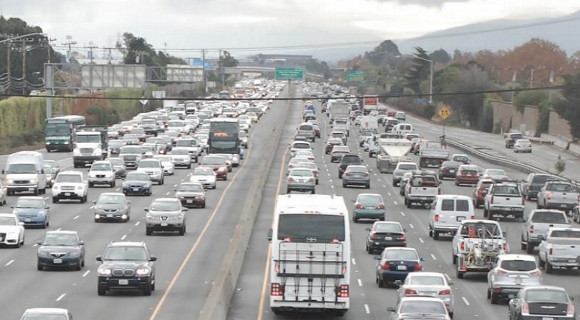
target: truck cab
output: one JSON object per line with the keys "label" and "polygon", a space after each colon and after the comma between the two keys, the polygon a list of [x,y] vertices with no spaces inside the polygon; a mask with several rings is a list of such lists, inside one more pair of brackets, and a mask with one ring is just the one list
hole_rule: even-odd
{"label": "truck cab", "polygon": [[73,162],[75,168],[87,166],[87,164],[91,164],[95,161],[99,160],[103,160],[106,158],[108,150],[108,128],[105,126],[82,126],[77,129],[73,152]]}

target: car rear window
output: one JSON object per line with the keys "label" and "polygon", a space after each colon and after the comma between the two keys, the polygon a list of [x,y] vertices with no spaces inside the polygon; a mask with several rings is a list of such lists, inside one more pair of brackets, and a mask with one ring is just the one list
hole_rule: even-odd
{"label": "car rear window", "polygon": [[500,267],[503,269],[511,271],[529,271],[533,270],[537,268],[536,263],[535,261],[525,260],[504,260],[503,262],[502,260]]}
{"label": "car rear window", "polygon": [[311,131],[309,130],[314,130],[312,125],[308,125],[304,124],[306,125],[300,125],[299,130],[306,130]]}
{"label": "car rear window", "polygon": [[563,213],[559,212],[547,211],[537,211],[533,214],[532,218],[532,222],[538,222],[543,223],[541,222],[550,223],[565,223],[567,222],[565,217]]}
{"label": "car rear window", "polygon": [[548,175],[535,175],[533,178],[532,183],[536,183],[541,184],[545,183],[547,180],[552,179],[553,179],[553,177]]}
{"label": "car rear window", "polygon": [[400,166],[399,164],[399,169],[402,170],[417,170],[417,166],[414,164],[401,164]]}
{"label": "car rear window", "polygon": [[342,158],[341,162],[346,163],[360,163],[360,158],[356,155],[344,155]]}
{"label": "car rear window", "polygon": [[552,183],[548,184],[546,189],[550,191],[567,192],[572,192],[573,190],[572,186],[568,184],[561,184]]}
{"label": "car rear window", "polygon": [[507,185],[502,185],[495,187],[494,194],[499,195],[519,195],[519,191],[517,186]]}
{"label": "car rear window", "polygon": [[443,201],[442,199],[441,210],[444,211],[454,211],[454,202],[456,202],[452,199],[444,199]]}
{"label": "car rear window", "polygon": [[552,237],[571,238],[580,238],[580,231],[570,230],[560,230],[556,231],[552,231],[551,235]]}
{"label": "car rear window", "polygon": [[537,302],[558,303],[568,303],[569,301],[567,296],[565,292],[560,290],[547,290],[542,289],[538,290],[527,290],[525,298],[527,302]]}

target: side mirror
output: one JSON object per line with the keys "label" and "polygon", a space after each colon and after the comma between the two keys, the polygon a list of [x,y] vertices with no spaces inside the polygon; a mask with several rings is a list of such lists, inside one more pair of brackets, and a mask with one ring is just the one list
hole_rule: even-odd
{"label": "side mirror", "polygon": [[271,228],[270,227],[267,233],[267,239],[270,243],[271,242],[273,233],[273,229]]}
{"label": "side mirror", "polygon": [[403,282],[400,280],[396,280],[394,283],[394,285],[399,286],[399,287],[402,286]]}
{"label": "side mirror", "polygon": [[395,311],[394,307],[389,307],[385,310],[387,310],[387,312],[395,312]]}
{"label": "side mirror", "polygon": [[41,169],[40,172],[41,174],[45,174],[45,170],[43,169]]}
{"label": "side mirror", "polygon": [[150,256],[149,261],[153,261],[151,262],[156,261],[157,261],[157,257],[155,256]]}
{"label": "side mirror", "polygon": [[50,209],[50,206],[46,206],[45,209],[48,209],[46,210]]}
{"label": "side mirror", "polygon": [[96,205],[97,201],[95,200],[94,199],[92,203]]}
{"label": "side mirror", "polygon": [[426,261],[424,257],[420,257],[420,261],[422,262]]}
{"label": "side mirror", "polygon": [[3,171],[0,173],[5,174],[5,170],[1,170]]}
{"label": "side mirror", "polygon": [[144,208],[144,211],[147,212],[149,211],[149,208]]}
{"label": "side mirror", "polygon": [[102,261],[102,256],[98,255],[97,257],[96,255],[96,261]]}
{"label": "side mirror", "polygon": [[372,258],[375,260],[381,260],[381,256],[379,255],[377,255]]}
{"label": "side mirror", "polygon": [[85,244],[83,240],[80,240],[79,243],[79,245],[84,245]]}
{"label": "side mirror", "polygon": [[41,241],[37,241],[36,244],[40,246],[41,244],[42,246],[42,242]]}
{"label": "side mirror", "polygon": [[9,207],[13,209],[14,207],[15,206],[11,206]]}

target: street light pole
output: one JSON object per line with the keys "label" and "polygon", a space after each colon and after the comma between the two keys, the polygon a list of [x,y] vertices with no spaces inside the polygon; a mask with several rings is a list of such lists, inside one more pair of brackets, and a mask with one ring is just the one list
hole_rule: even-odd
{"label": "street light pole", "polygon": [[414,57],[420,60],[426,61],[430,63],[430,68],[429,87],[430,92],[429,95],[429,104],[432,104],[433,102],[432,98],[433,96],[433,60],[427,59],[416,56]]}

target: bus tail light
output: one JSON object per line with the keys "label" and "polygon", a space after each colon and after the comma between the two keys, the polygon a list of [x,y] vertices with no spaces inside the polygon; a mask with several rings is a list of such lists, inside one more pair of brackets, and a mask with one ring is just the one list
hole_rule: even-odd
{"label": "bus tail light", "polygon": [[272,283],[271,286],[271,296],[283,296],[284,286],[279,283]]}
{"label": "bus tail light", "polygon": [[338,297],[344,298],[348,298],[349,296],[349,285],[342,284],[344,285],[340,285],[338,289]]}

